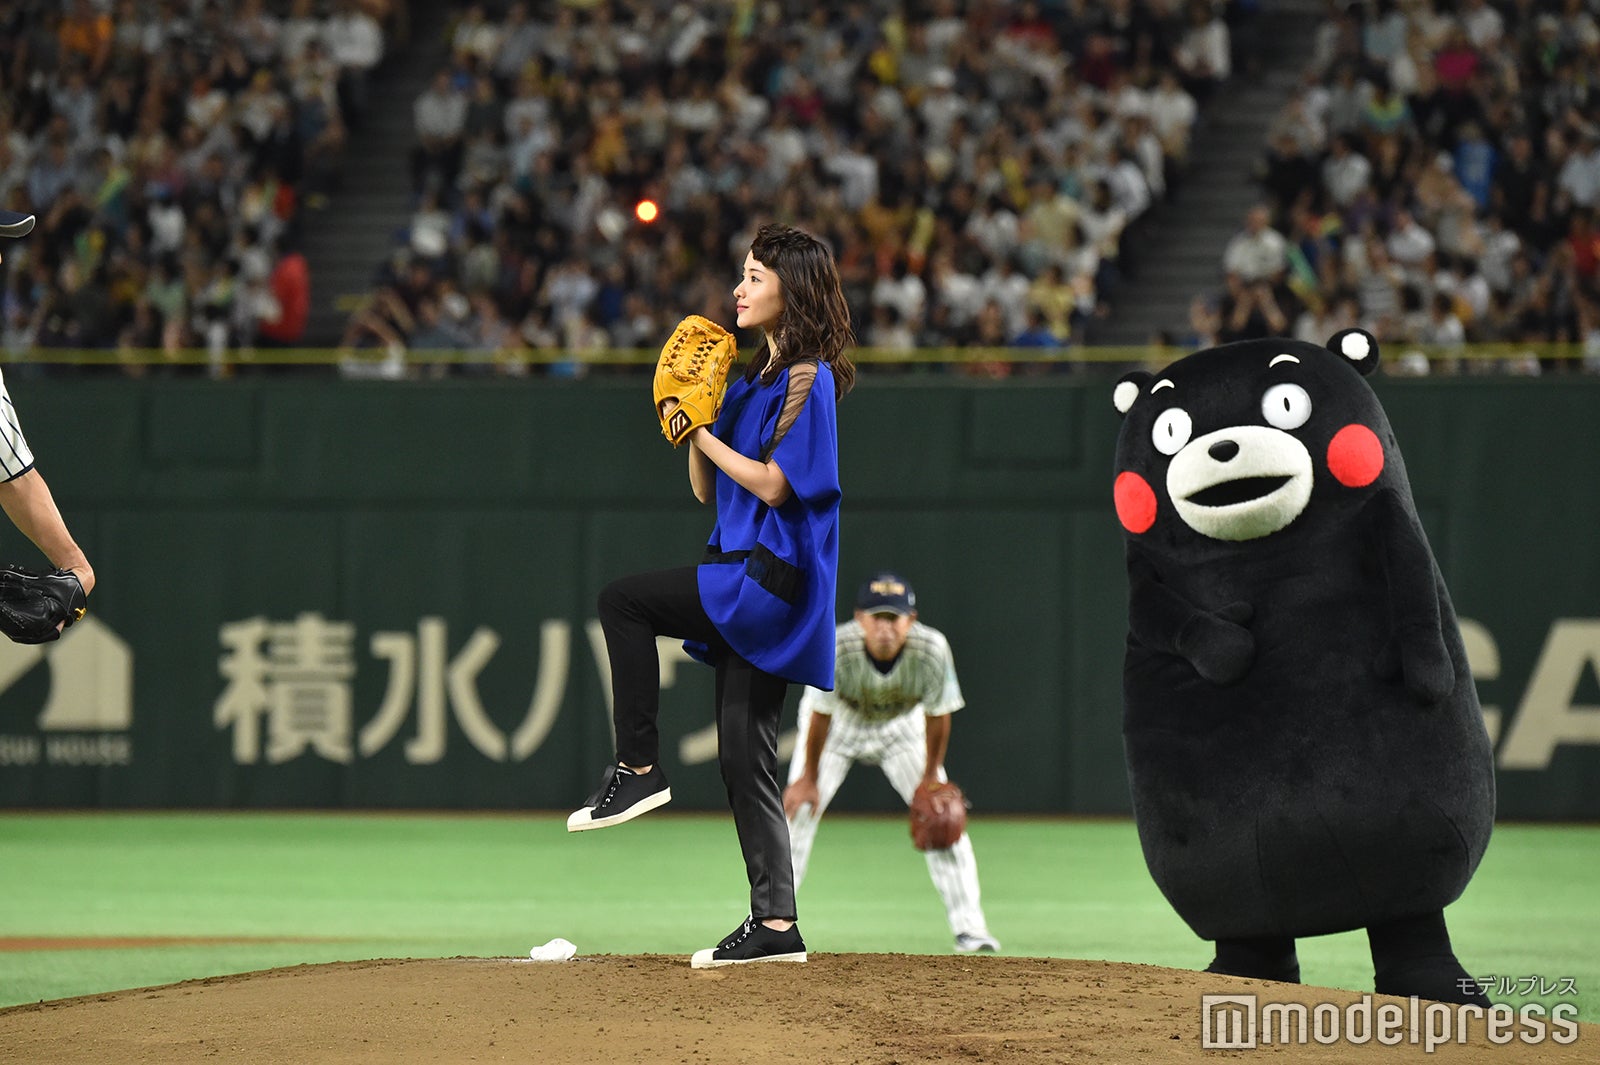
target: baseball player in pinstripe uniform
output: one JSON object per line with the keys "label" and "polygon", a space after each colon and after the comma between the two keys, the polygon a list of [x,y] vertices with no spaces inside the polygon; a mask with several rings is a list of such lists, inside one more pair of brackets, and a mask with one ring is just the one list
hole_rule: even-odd
{"label": "baseball player in pinstripe uniform", "polygon": [[[76,575],[86,595],[94,589],[95,575],[84,553],[71,536],[45,481],[34,465],[34,457],[21,430],[18,415],[0,374],[0,506],[18,529],[32,541],[58,569],[69,570]],[[35,222],[34,215],[0,210],[0,237],[18,238],[32,231]]]}
{"label": "baseball player in pinstripe uniform", "polygon": [[[950,733],[950,715],[965,705],[948,643],[942,632],[918,622],[913,588],[901,575],[882,572],[869,579],[858,592],[853,619],[836,627],[835,691],[805,687],[800,703],[799,734],[783,802],[789,825],[795,885],[801,884],[821,817],[855,761],[878,764],[908,806],[920,781],[945,781],[943,762]],[[925,852],[929,872],[945,906],[958,953],[997,952],[1001,945],[989,933],[981,905],[975,854],[965,833],[952,847]]]}

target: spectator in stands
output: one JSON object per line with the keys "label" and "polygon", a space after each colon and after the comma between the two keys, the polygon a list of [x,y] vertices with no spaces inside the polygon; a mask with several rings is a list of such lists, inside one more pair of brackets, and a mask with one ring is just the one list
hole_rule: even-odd
{"label": "spectator in stands", "polygon": [[1373,172],[1372,164],[1357,148],[1359,141],[1353,133],[1343,132],[1332,137],[1329,155],[1322,165],[1321,179],[1326,193],[1336,207],[1346,209],[1355,204],[1359,196],[1371,186]]}
{"label": "spectator in stands", "polygon": [[1153,201],[1153,193],[1145,172],[1139,161],[1128,146],[1120,140],[1111,145],[1107,152],[1111,166],[1105,181],[1114,201],[1129,220],[1137,220],[1148,210]]}
{"label": "spectator in stands", "polygon": [[457,21],[451,40],[456,63],[464,68],[479,70],[491,69],[502,44],[505,32],[503,27],[487,19],[483,5],[475,3],[469,6],[463,16]]}
{"label": "spectator in stands", "polygon": [[378,22],[352,0],[336,0],[334,13],[324,25],[322,38],[339,70],[338,87],[340,109],[348,125],[357,127],[364,118],[368,107],[368,86],[372,72],[382,60],[384,52],[383,31]]}
{"label": "spectator in stands", "polygon": [[1292,209],[1299,202],[1314,198],[1319,182],[1317,153],[1307,151],[1291,131],[1281,130],[1273,135],[1266,152],[1257,167],[1256,176],[1275,214],[1279,216]]}
{"label": "spectator in stands", "polygon": [[1250,286],[1259,282],[1274,283],[1282,278],[1288,266],[1286,241],[1282,234],[1271,226],[1271,209],[1264,205],[1258,205],[1250,210],[1246,217],[1244,229],[1232,238],[1224,251],[1223,270]]}
{"label": "spectator in stands", "polygon": [[314,6],[315,0],[291,0],[288,17],[281,23],[279,39],[280,53],[284,60],[291,65],[300,61],[311,44],[320,41],[322,34],[322,25],[316,16]]}
{"label": "spectator in stands", "polygon": [[920,321],[924,314],[926,302],[926,288],[920,276],[910,271],[907,256],[902,252],[894,257],[887,271],[880,276],[873,286],[871,298],[874,307],[887,306],[895,310],[897,323],[907,323]]}
{"label": "spectator in stands", "polygon": [[1406,51],[1408,43],[1409,25],[1405,14],[1401,12],[1395,0],[1378,0],[1373,5],[1369,16],[1361,27],[1361,54],[1369,64],[1385,68]]}
{"label": "spectator in stands", "polygon": [[1292,334],[1295,339],[1308,343],[1323,345],[1339,331],[1361,326],[1360,305],[1355,295],[1347,290],[1336,290],[1328,301],[1320,299],[1308,305],[1296,320]]}
{"label": "spectator in stands", "polygon": [[915,350],[916,343],[915,338],[905,319],[892,304],[879,304],[874,306],[869,326],[866,332],[869,346],[887,352],[907,354]]}
{"label": "spectator in stands", "polygon": [[1373,85],[1361,76],[1356,62],[1347,62],[1338,66],[1332,86],[1328,87],[1323,108],[1327,130],[1331,137],[1359,132],[1373,95]]}
{"label": "spectator in stands", "polygon": [[1566,135],[1567,155],[1556,177],[1556,190],[1565,192],[1575,206],[1587,208],[1600,206],[1600,127],[1595,126],[1596,116],[1590,111],[1588,121],[1579,120],[1568,127]]}
{"label": "spectator in stands", "polygon": [[432,189],[436,195],[454,190],[461,163],[469,102],[456,86],[449,69],[442,69],[435,74],[429,89],[416,99],[414,106],[414,122],[418,143],[413,153],[412,168],[414,185],[419,193]]}
{"label": "spectator in stands", "polygon": [[1385,244],[1389,257],[1412,277],[1416,276],[1422,269],[1425,262],[1434,254],[1437,244],[1434,235],[1420,224],[1409,210],[1401,209],[1396,212],[1394,222]]}
{"label": "spectator in stands", "polygon": [[69,14],[62,18],[58,32],[59,44],[59,60],[65,68],[81,63],[91,78],[98,79],[104,72],[110,59],[113,36],[112,21],[105,12],[97,10],[92,0],[72,0]]}
{"label": "spectator in stands", "polygon": [[490,69],[503,93],[514,85],[538,53],[540,26],[530,19],[528,4],[523,0],[518,0],[510,5],[501,32],[497,49],[492,57]]}
{"label": "spectator in stands", "polygon": [[1400,338],[1399,326],[1401,318],[1401,290],[1406,280],[1404,271],[1392,261],[1382,240],[1375,234],[1368,234],[1355,255],[1349,260],[1348,273],[1355,286],[1361,309],[1363,326],[1381,341]]}
{"label": "spectator in stands", "polygon": [[[7,164],[0,195],[23,186],[40,223],[26,249],[3,267],[14,299],[5,320],[6,345],[154,346],[175,353],[187,347],[249,344],[272,314],[273,278],[296,274],[296,255],[281,263],[272,251],[280,238],[294,234],[303,204],[319,202],[336,176],[344,131],[335,84],[342,73],[324,47],[327,29],[310,2],[294,0],[285,19],[271,0],[212,0],[191,5],[164,0],[115,0],[115,21],[92,1],[72,4],[60,21],[47,22],[50,48],[30,46],[11,52],[5,76],[28,89],[12,94],[0,120],[0,161]],[[305,327],[291,306],[288,329]]]}
{"label": "spectator in stands", "polygon": [[[746,35],[723,4],[632,7],[624,20],[609,6],[460,7],[448,78],[472,94],[459,136],[466,162],[446,181],[440,144],[417,153],[419,177],[452,215],[447,252],[429,261],[434,294],[446,283],[494,297],[498,320],[515,324],[522,339],[606,334],[612,344],[638,336],[626,308],[641,303],[722,314],[724,298],[704,263],[723,260],[763,217],[806,217],[834,247],[848,301],[865,322],[882,306],[884,335],[921,344],[984,342],[1002,346],[1026,328],[1029,293],[1054,265],[1060,298],[1090,315],[1116,284],[1120,242],[1180,167],[1197,110],[1185,80],[1227,76],[1227,27],[1203,0],[1194,6],[1184,69],[1171,57],[1185,33],[1171,10],[1138,2],[1097,10],[1039,4],[1006,10],[934,0],[927,19],[884,20],[872,5],[819,4],[788,33]],[[447,144],[455,138],[454,104],[433,106],[452,91],[435,84],[415,108],[440,114]],[[370,308],[352,321],[353,343],[389,343],[370,323]],[[636,223],[632,207],[645,196],[661,207],[653,223]],[[498,108],[504,144],[490,131]]]}
{"label": "spectator in stands", "polygon": [[1594,224],[1596,208],[1582,206],[1573,210],[1566,245],[1570,252],[1574,305],[1579,335],[1587,339],[1600,330],[1600,228]]}
{"label": "spectator in stands", "polygon": [[1380,73],[1372,79],[1370,92],[1366,93],[1359,119],[1359,129],[1369,144],[1377,144],[1381,139],[1404,137],[1412,132],[1414,120],[1408,100],[1394,85],[1388,75]]}
{"label": "spectator in stands", "polygon": [[1038,308],[1029,308],[1024,329],[1012,338],[1010,346],[1024,348],[1058,349],[1064,345],[1064,338],[1058,335],[1051,327],[1044,314]]}
{"label": "spectator in stands", "polygon": [[1203,103],[1231,74],[1231,44],[1229,30],[1218,9],[1207,0],[1190,0],[1186,8],[1187,28],[1173,52],[1173,59],[1187,91]]}
{"label": "spectator in stands", "polygon": [[296,248],[281,250],[270,276],[271,313],[263,316],[257,330],[257,342],[267,346],[292,347],[303,343],[310,310],[310,280],[308,264],[303,254]]}
{"label": "spectator in stands", "polygon": [[[1069,281],[1061,265],[1052,263],[1030,284],[1027,303],[1031,322],[1035,315],[1053,340],[1052,346],[1064,345],[1074,337],[1076,322],[1094,311],[1092,274],[1079,273],[1073,281]],[[1083,306],[1081,300],[1087,294],[1089,306]]]}
{"label": "spectator in stands", "polygon": [[[1311,307],[1331,307],[1341,285],[1358,294],[1363,324],[1384,338],[1453,343],[1476,340],[1578,340],[1589,334],[1594,318],[1582,251],[1592,243],[1583,209],[1600,191],[1600,132],[1590,117],[1597,103],[1592,85],[1600,84],[1600,31],[1582,1],[1560,6],[1466,0],[1455,6],[1385,2],[1340,7],[1318,31],[1318,60],[1308,102],[1321,105],[1333,140],[1309,198],[1286,196],[1296,162],[1284,136],[1287,114],[1274,123],[1262,175],[1278,209],[1294,221],[1295,249],[1308,269],[1292,271],[1293,291]],[[1311,204],[1329,212],[1320,238],[1310,238]],[[1539,364],[1522,360],[1507,370],[1522,373]]]}
{"label": "spectator in stands", "polygon": [[1169,172],[1182,169],[1188,158],[1189,144],[1198,113],[1198,105],[1194,97],[1181,86],[1176,70],[1164,67],[1157,76],[1157,85],[1148,98],[1149,115],[1156,134],[1170,163]]}
{"label": "spectator in stands", "polygon": [[1286,335],[1291,323],[1280,305],[1280,301],[1272,283],[1266,280],[1247,280],[1237,273],[1228,273],[1226,282],[1227,286],[1220,310],[1222,324],[1219,339],[1224,342]]}
{"label": "spectator in stands", "polygon": [[1188,321],[1189,331],[1173,339],[1179,340],[1178,346],[1191,350],[1213,347],[1221,343],[1222,324],[1218,306],[1203,296],[1196,296],[1190,303]]}

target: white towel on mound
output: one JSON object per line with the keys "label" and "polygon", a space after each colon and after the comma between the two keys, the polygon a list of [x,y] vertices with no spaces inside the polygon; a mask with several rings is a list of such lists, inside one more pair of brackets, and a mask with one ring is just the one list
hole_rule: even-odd
{"label": "white towel on mound", "polygon": [[569,960],[575,956],[576,948],[573,943],[563,938],[555,938],[540,946],[533,947],[528,954],[533,961],[543,961],[560,962]]}

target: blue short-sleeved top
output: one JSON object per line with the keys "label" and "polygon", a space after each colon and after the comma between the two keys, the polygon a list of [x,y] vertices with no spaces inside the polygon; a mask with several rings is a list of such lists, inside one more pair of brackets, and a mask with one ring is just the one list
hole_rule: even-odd
{"label": "blue short-sleeved top", "polygon": [[[830,366],[817,361],[816,374],[803,408],[768,456],[789,388],[790,368],[783,369],[771,383],[740,378],[730,385],[712,433],[740,454],[775,461],[790,482],[791,494],[780,507],[771,508],[719,469],[715,471],[717,522],[709,539],[707,558],[698,568],[698,583],[703,607],[732,651],[767,673],[825,690],[833,689],[839,508],[842,495],[838,475],[835,384]],[[688,643],[685,649],[705,662],[713,659],[706,646]]]}

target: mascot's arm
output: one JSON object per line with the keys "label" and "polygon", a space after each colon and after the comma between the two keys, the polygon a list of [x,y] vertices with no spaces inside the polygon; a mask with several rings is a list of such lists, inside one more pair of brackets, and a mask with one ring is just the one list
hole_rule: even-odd
{"label": "mascot's arm", "polygon": [[1401,680],[1416,699],[1425,703],[1438,703],[1454,689],[1456,676],[1442,632],[1439,579],[1425,536],[1414,513],[1389,492],[1382,492],[1373,502],[1386,579],[1391,632],[1378,662],[1379,675]]}
{"label": "mascot's arm", "polygon": [[1155,651],[1176,655],[1188,661],[1202,678],[1216,684],[1230,684],[1242,679],[1253,661],[1255,645],[1247,626],[1254,609],[1246,602],[1231,603],[1215,611],[1200,610],[1163,582],[1153,565],[1135,555],[1129,556],[1130,603],[1129,614],[1131,634],[1138,642]]}

